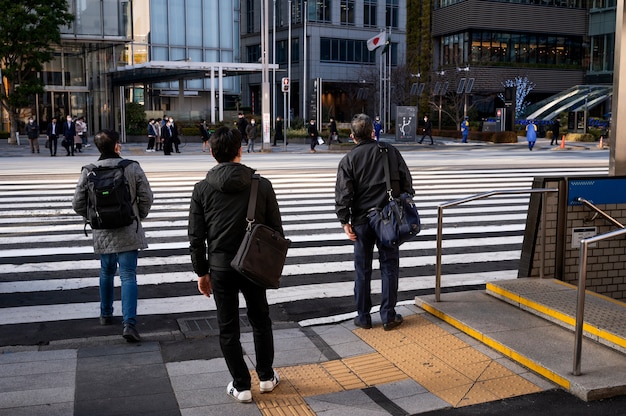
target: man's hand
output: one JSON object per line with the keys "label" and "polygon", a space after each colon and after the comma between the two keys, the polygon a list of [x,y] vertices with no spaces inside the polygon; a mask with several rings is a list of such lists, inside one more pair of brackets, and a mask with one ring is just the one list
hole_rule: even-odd
{"label": "man's hand", "polygon": [[203,294],[204,296],[209,297],[212,293],[212,289],[210,279],[210,275],[207,273],[206,275],[198,277],[198,288],[199,292]]}
{"label": "man's hand", "polygon": [[352,227],[351,224],[344,224],[343,227],[344,231],[349,239],[352,241],[356,241],[357,240],[357,236],[354,232]]}

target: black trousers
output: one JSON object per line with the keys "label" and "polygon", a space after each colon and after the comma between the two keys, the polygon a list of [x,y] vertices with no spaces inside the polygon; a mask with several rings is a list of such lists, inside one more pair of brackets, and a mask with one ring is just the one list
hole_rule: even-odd
{"label": "black trousers", "polygon": [[213,293],[217,308],[217,315],[220,334],[219,337],[221,349],[230,373],[233,378],[233,385],[239,391],[251,389],[251,377],[246,363],[243,357],[243,352],[240,340],[239,291],[243,294],[247,307],[247,317],[253,329],[253,336],[256,359],[256,371],[261,381],[270,380],[273,376],[274,345],[273,340],[272,322],[269,316],[269,308],[266,296],[266,290],[254,284],[236,271],[219,271],[213,270],[210,277]]}

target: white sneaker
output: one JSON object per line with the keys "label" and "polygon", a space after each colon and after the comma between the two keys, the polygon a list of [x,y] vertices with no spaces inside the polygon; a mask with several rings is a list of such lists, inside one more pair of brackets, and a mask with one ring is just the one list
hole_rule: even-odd
{"label": "white sneaker", "polygon": [[241,403],[249,403],[252,401],[252,397],[251,392],[250,390],[238,391],[238,390],[234,388],[233,383],[232,381],[228,384],[227,389],[227,394],[235,400]]}
{"label": "white sneaker", "polygon": [[263,393],[272,392],[277,385],[279,384],[280,380],[279,376],[275,370],[274,369],[274,374],[272,378],[272,379],[265,381],[261,381],[260,384],[260,392]]}

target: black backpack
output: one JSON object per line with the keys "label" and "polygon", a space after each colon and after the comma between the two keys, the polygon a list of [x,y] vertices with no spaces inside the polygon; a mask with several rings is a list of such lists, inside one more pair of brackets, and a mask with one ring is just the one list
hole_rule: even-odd
{"label": "black backpack", "polygon": [[[117,165],[108,167],[91,164],[83,167],[87,172],[87,215],[85,227],[88,223],[92,229],[115,229],[130,225],[137,219],[134,213],[129,184],[124,173],[125,167],[137,161],[122,159]],[[137,230],[139,225],[137,221]]]}

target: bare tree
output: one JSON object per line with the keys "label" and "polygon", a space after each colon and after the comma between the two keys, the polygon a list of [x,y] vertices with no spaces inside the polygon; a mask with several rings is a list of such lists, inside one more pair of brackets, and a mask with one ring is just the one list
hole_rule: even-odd
{"label": "bare tree", "polygon": [[6,84],[0,81],[0,105],[9,114],[11,127],[10,143],[17,131],[20,108],[28,106],[32,101],[32,97],[36,94],[44,92],[43,81],[37,76],[37,72],[42,70],[43,64],[52,60],[55,47],[61,43],[60,27],[71,23],[75,17],[68,12],[69,5],[66,0],[13,0],[2,2],[4,15],[0,22],[0,63],[2,67],[2,75],[6,80]]}
{"label": "bare tree", "polygon": [[[525,100],[531,90],[533,90],[536,85],[534,82],[530,81],[527,75],[522,76],[518,76],[513,79],[509,79],[502,82],[501,81],[501,85],[505,87],[514,87],[516,92],[515,113],[517,118],[522,116],[526,108],[531,103]],[[504,95],[499,92],[498,97],[504,102]]]}

